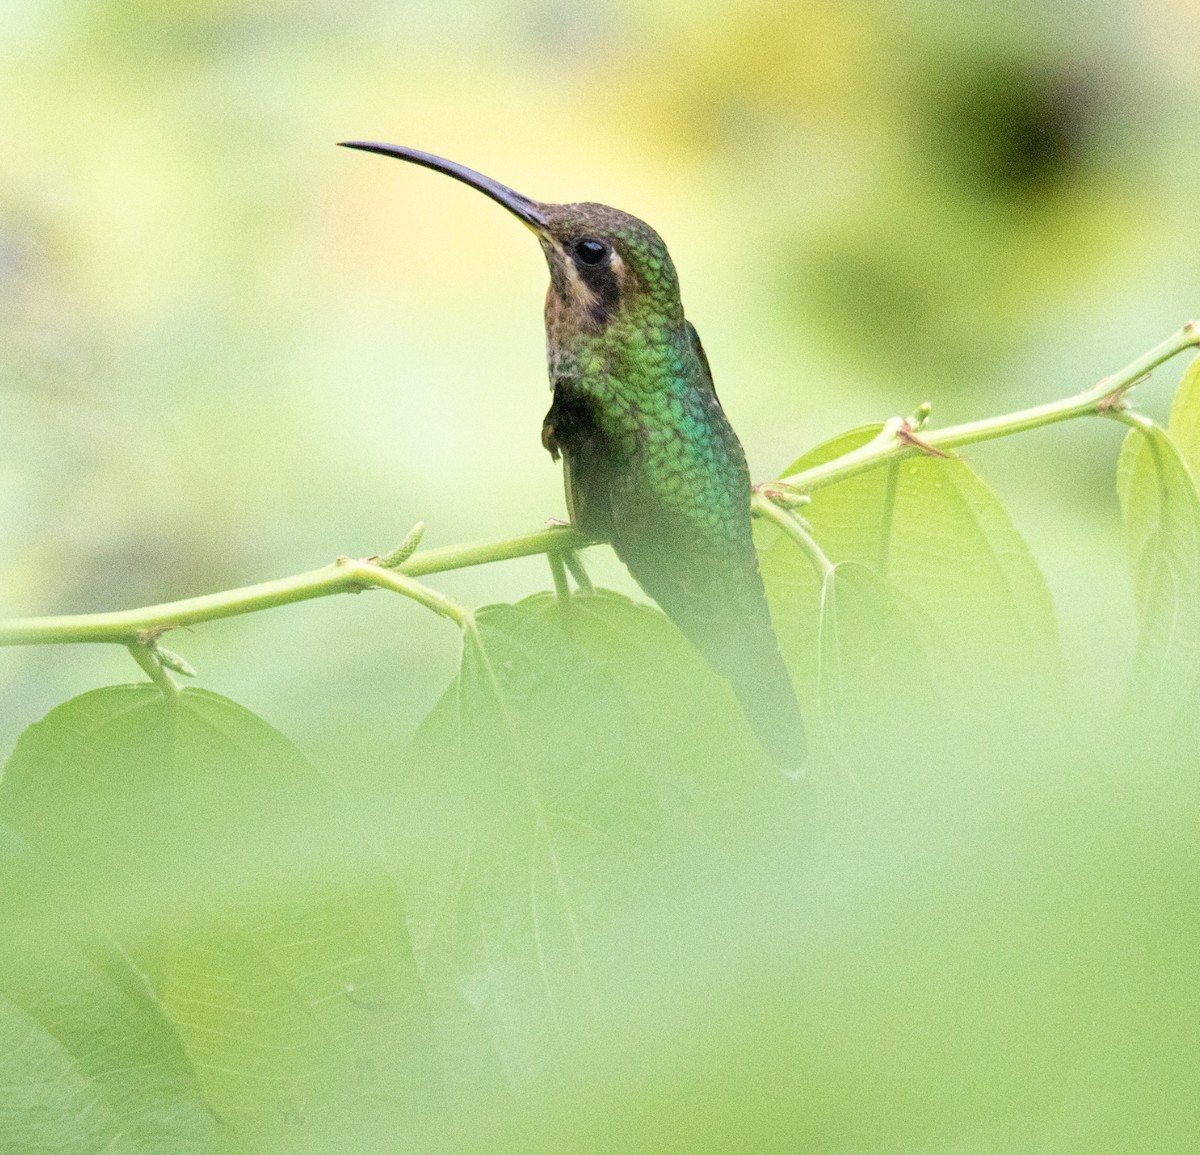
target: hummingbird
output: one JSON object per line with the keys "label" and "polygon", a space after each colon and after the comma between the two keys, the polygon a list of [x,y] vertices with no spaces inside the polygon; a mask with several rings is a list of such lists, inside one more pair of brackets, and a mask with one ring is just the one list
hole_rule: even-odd
{"label": "hummingbird", "polygon": [[544,316],[552,403],[542,425],[541,442],[553,460],[563,462],[567,507],[573,524],[592,541],[609,543],[637,582],[717,672],[729,682],[764,750],[781,769],[797,774],[805,767],[806,745],[800,709],[774,633],[751,531],[751,482],[744,451],[717,397],[707,357],[695,327],[684,316],[677,273],[659,233],[637,217],[600,203],[541,203],[461,164],[405,146],[350,140],[341,145],[410,162],[461,181],[499,203],[534,233],[548,262],[550,277]]}

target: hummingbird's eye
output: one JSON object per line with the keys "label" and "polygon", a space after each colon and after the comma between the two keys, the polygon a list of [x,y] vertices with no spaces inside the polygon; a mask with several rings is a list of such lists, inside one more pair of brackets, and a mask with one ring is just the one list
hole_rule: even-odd
{"label": "hummingbird's eye", "polygon": [[594,266],[599,264],[607,258],[610,252],[608,244],[592,238],[583,238],[574,245],[576,255],[583,264]]}

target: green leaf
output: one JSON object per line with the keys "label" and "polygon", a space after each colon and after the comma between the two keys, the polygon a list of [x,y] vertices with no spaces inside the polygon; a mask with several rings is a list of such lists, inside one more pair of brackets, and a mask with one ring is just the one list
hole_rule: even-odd
{"label": "green leaf", "polygon": [[597,590],[593,595],[575,596],[565,601],[543,593],[519,603],[558,624],[574,644],[597,662],[623,693],[629,711],[624,725],[631,730],[646,765],[662,789],[672,783],[687,797],[687,805],[696,806],[702,793],[716,800],[745,791],[750,782],[760,782],[762,772],[776,773],[749,726],[732,690],[660,610],[609,590]]}
{"label": "green leaf", "polygon": [[51,903],[52,887],[46,883],[47,870],[7,827],[0,823],[0,1088],[0,1151],[33,1155],[39,1151],[59,1155],[124,1155],[157,1151],[191,1155],[233,1151],[231,1137],[206,1102],[189,1059],[144,977],[112,943],[93,933],[86,942],[68,932]]}
{"label": "green leaf", "polygon": [[0,814],[42,852],[65,890],[79,896],[148,970],[213,1108],[261,1151],[323,1151],[335,1136],[358,1151],[422,1149],[413,1137],[427,1126],[437,1084],[431,1025],[410,949],[397,890],[368,850],[339,824],[332,795],[295,748],[256,716],[215,694],[187,689],[174,704],[152,686],[122,686],[88,693],[56,709],[22,736],[0,786]]}
{"label": "green leaf", "polygon": [[414,747],[401,799],[402,833],[417,827],[438,832],[440,853],[425,839],[420,861],[408,860],[414,942],[424,978],[444,1015],[439,1029],[459,1055],[476,1046],[474,1078],[487,1079],[497,1055],[509,1078],[526,1085],[555,1077],[566,1054],[577,1053],[595,1026],[597,959],[602,958],[601,930],[620,902],[622,880],[654,844],[662,829],[661,799],[636,742],[628,699],[610,673],[573,640],[539,601],[531,605],[486,607],[467,633],[457,691],[457,718],[451,716],[445,698]]}
{"label": "green leaf", "polygon": [[[1059,665],[1053,610],[1047,586],[1030,552],[998,498],[964,461],[916,455],[817,490],[802,511],[823,551],[835,562],[853,561],[869,567],[914,606],[937,632],[936,645],[953,657],[952,678],[980,691],[994,685],[998,677],[1011,687],[1026,681],[1030,668],[1057,676]],[[780,632],[787,640],[787,654],[801,676],[811,681],[818,586],[807,562],[772,526],[757,529],[764,569]],[[814,449],[785,470],[787,475],[835,458],[869,441],[880,429],[874,425],[846,433]]]}
{"label": "green leaf", "polygon": [[[624,871],[653,843],[661,828],[660,800],[629,732],[627,701],[613,680],[553,623],[524,607],[494,606],[481,612],[465,646],[460,681],[460,718],[464,764],[486,806],[476,811],[481,866],[488,878],[479,915],[484,968],[478,975],[490,995],[507,1054],[523,1054],[522,1067],[543,1063],[585,1036],[591,1024],[596,943],[589,932],[602,917],[605,897]],[[524,1007],[519,1031],[513,1029],[518,1006]]]}
{"label": "green leaf", "polygon": [[765,759],[729,687],[657,609],[604,590],[562,601],[549,594],[481,611],[479,637],[469,639],[461,675],[422,725],[398,782],[394,840],[405,867],[414,948],[437,1015],[440,1048],[451,1074],[450,1098],[503,1086],[506,1075],[525,1087],[553,1077],[563,1053],[577,1051],[595,1027],[596,972],[611,968],[595,944],[628,896],[631,880],[670,853],[669,840],[707,838],[708,847],[740,837],[727,815],[762,785],[783,783]]}
{"label": "green leaf", "polygon": [[1183,376],[1174,398],[1167,428],[1171,439],[1194,479],[1200,475],[1200,356],[1193,359]]}
{"label": "green leaf", "polygon": [[1129,700],[1150,726],[1171,718],[1183,708],[1194,692],[1200,672],[1200,502],[1195,485],[1171,438],[1162,429],[1131,430],[1125,440],[1118,465],[1117,488],[1132,567],[1140,630],[1131,673]]}
{"label": "green leaf", "polygon": [[823,581],[818,648],[820,717],[830,746],[848,767],[873,767],[913,743],[919,743],[941,704],[924,642],[929,636],[928,626],[874,571],[856,562],[839,562]]}
{"label": "green leaf", "polygon": [[401,880],[416,963],[429,1000],[448,1102],[458,1103],[473,1098],[497,1101],[512,1090],[499,1050],[501,1040],[494,1037],[474,990],[478,977],[477,886],[482,852],[475,835],[478,799],[464,770],[459,715],[459,681],[457,675],[416,733],[393,780],[395,787],[386,800],[381,826],[385,842]]}

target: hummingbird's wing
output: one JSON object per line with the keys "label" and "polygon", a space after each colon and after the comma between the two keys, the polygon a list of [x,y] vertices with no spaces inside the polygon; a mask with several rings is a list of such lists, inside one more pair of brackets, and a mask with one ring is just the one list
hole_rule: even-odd
{"label": "hummingbird's wing", "polygon": [[569,379],[559,378],[554,383],[554,400],[543,422],[542,443],[555,461],[562,457],[567,506],[572,523],[594,541],[612,541],[616,530],[614,522],[614,487],[619,483],[618,470],[606,438],[596,420],[594,402],[572,389]]}
{"label": "hummingbird's wing", "polygon": [[702,368],[709,387],[712,391],[714,397],[718,400],[710,364],[698,333],[692,322],[685,320],[684,324],[690,338],[693,349]]}

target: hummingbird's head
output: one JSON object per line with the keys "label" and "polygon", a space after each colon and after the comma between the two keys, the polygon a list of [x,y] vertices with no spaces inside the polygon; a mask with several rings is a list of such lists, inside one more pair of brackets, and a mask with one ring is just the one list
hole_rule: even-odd
{"label": "hummingbird's head", "polygon": [[677,276],[667,248],[655,230],[640,219],[611,207],[594,203],[551,204],[535,201],[465,166],[407,147],[367,142],[343,142],[344,146],[404,160],[438,171],[473,187],[504,206],[536,234],[550,267],[551,285],[547,303],[547,317],[583,330],[598,331],[615,322],[637,316],[668,324],[682,320]]}
{"label": "hummingbird's head", "polygon": [[682,320],[677,275],[665,244],[653,228],[628,213],[594,202],[558,205],[546,204],[539,206],[546,225],[535,228],[550,269],[551,286],[547,312],[576,319],[581,328],[599,329],[635,315],[667,322]]}

